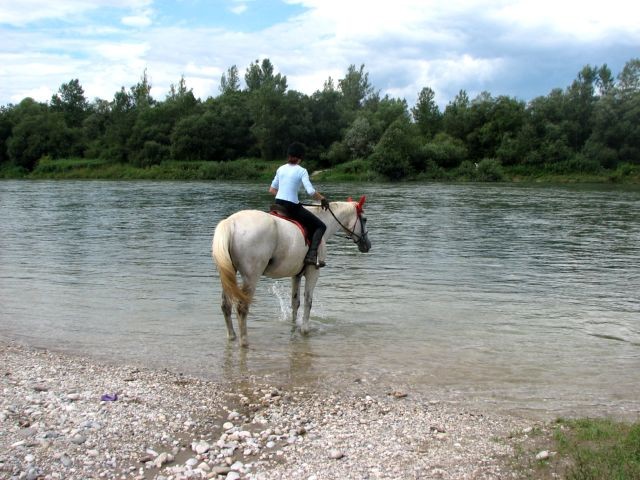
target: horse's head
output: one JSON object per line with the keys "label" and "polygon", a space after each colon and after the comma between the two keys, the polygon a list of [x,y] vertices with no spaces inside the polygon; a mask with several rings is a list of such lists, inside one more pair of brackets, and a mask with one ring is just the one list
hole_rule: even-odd
{"label": "horse's head", "polygon": [[368,231],[366,225],[366,218],[363,207],[367,197],[363,195],[358,202],[353,201],[350,196],[348,199],[349,202],[355,203],[355,210],[356,220],[353,229],[348,233],[352,239],[357,244],[359,251],[365,253],[369,251],[371,247],[371,243],[368,237]]}

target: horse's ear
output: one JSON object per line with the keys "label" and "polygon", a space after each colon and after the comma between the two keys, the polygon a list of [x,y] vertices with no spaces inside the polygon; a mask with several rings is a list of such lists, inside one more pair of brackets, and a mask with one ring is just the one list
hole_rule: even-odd
{"label": "horse's ear", "polygon": [[349,196],[346,201],[349,202],[353,201],[352,197],[350,196]]}

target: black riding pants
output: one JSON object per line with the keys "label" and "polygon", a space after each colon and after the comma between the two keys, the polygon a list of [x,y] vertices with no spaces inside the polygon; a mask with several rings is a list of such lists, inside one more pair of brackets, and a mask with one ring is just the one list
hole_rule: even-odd
{"label": "black riding pants", "polygon": [[300,204],[295,203],[280,199],[276,199],[275,203],[279,205],[285,206],[290,217],[295,220],[301,223],[308,231],[309,238],[313,238],[315,231],[321,231],[323,236],[327,226],[317,217],[306,209]]}

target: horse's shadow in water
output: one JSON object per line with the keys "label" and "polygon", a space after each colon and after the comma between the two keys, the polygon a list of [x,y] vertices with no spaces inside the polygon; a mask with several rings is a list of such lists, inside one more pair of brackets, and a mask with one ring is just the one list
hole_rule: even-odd
{"label": "horse's shadow in water", "polygon": [[[317,355],[313,349],[312,341],[307,337],[301,335],[294,330],[290,340],[286,346],[286,355],[266,354],[264,349],[236,348],[228,341],[225,347],[222,367],[224,379],[228,381],[245,381],[249,382],[252,377],[263,378],[269,376],[273,376],[281,382],[297,384],[301,381],[308,382],[319,377],[314,371],[315,364],[314,359]],[[272,359],[265,359],[265,354]]]}

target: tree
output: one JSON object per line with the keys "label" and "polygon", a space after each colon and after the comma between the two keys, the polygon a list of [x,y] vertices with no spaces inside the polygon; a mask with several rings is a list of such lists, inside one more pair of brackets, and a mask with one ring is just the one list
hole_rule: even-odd
{"label": "tree", "polygon": [[640,91],[640,59],[633,59],[627,62],[618,76],[618,89],[621,94],[624,95]]}
{"label": "tree", "polygon": [[9,161],[9,156],[7,150],[7,142],[11,135],[14,123],[12,117],[13,110],[12,106],[4,107],[6,106],[0,106],[0,165]]}
{"label": "tree", "polygon": [[84,91],[80,84],[78,79],[74,79],[60,86],[58,93],[53,95],[51,99],[51,110],[54,112],[61,112],[64,116],[67,126],[74,128],[79,128],[86,117],[88,112],[88,103],[84,95]]}
{"label": "tree", "polygon": [[26,98],[18,106],[15,111],[16,122],[12,130],[12,135],[7,141],[7,152],[10,159],[14,164],[33,171],[39,159],[46,155],[57,158],[68,155],[72,143],[70,134],[61,112],[50,112],[46,105],[37,103],[32,98]]}
{"label": "tree", "polygon": [[595,86],[598,75],[599,68],[586,65],[579,73],[577,78],[568,89],[566,95],[565,110],[563,114],[564,120],[563,124],[570,147],[576,152],[580,151],[591,134],[592,128],[591,121],[596,100],[595,91]]}
{"label": "tree", "polygon": [[442,119],[442,115],[435,101],[435,93],[430,87],[425,87],[420,92],[416,104],[411,110],[414,119],[421,133],[425,138],[430,139],[440,130]]}
{"label": "tree", "polygon": [[251,92],[259,90],[263,87],[278,93],[284,94],[287,88],[287,83],[286,76],[279,74],[274,74],[274,66],[268,58],[264,58],[260,63],[258,59],[248,67],[245,76],[245,82],[247,86],[247,90]]}
{"label": "tree", "polygon": [[465,141],[469,129],[468,116],[470,105],[469,97],[465,90],[460,90],[452,102],[450,102],[445,109],[442,120],[443,124],[443,129],[447,134]]}
{"label": "tree", "polygon": [[348,67],[348,70],[344,78],[338,81],[338,87],[342,94],[342,103],[347,111],[354,112],[358,110],[363,106],[365,101],[374,93],[374,89],[371,85],[368,78],[369,74],[363,70],[365,67],[363,63],[358,70],[353,64]]}
{"label": "tree", "polygon": [[[314,92],[310,99],[309,104],[314,143],[318,149],[326,150],[335,142],[342,140],[342,131],[347,125],[340,106],[341,94],[336,89],[330,76],[329,79],[325,82],[322,90]],[[324,158],[322,154],[319,157]]]}
{"label": "tree", "polygon": [[411,158],[417,154],[418,145],[415,139],[415,134],[412,130],[412,126],[407,118],[399,118],[387,129],[375,148],[374,152],[371,157],[373,168],[379,173],[391,180],[399,180],[404,178],[411,173]]}
{"label": "tree", "polygon": [[351,158],[365,158],[370,155],[375,145],[373,131],[371,125],[365,116],[359,116],[356,119],[345,133],[344,138],[344,144],[349,149]]}
{"label": "tree", "polygon": [[240,91],[240,82],[238,70],[237,66],[233,65],[228,69],[226,75],[224,72],[222,75],[219,89],[222,95],[228,94],[232,94]]}
{"label": "tree", "polygon": [[134,107],[139,109],[148,107],[153,105],[154,101],[151,95],[151,90],[152,86],[149,81],[146,68],[139,82],[130,88],[131,94],[131,98]]}
{"label": "tree", "polygon": [[281,148],[282,139],[279,135],[282,131],[286,120],[284,113],[284,97],[287,87],[286,77],[279,74],[274,74],[274,68],[269,59],[264,59],[261,63],[257,60],[248,67],[245,76],[245,80],[250,99],[249,104],[253,122],[251,130],[257,142],[263,159],[272,159]]}
{"label": "tree", "polygon": [[615,86],[615,81],[612,74],[611,70],[604,63],[598,70],[596,80],[596,86],[597,84],[599,94],[602,96],[608,95],[612,91]]}

